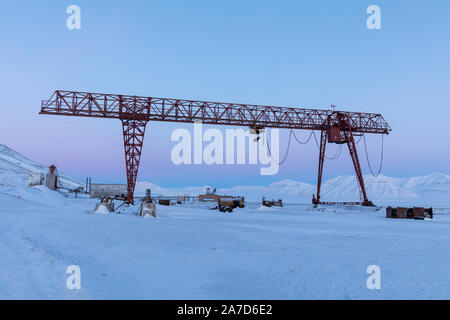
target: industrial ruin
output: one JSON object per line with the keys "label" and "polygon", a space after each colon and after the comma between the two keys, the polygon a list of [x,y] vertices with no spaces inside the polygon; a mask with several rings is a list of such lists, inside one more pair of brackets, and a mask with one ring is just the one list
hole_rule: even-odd
{"label": "industrial ruin", "polygon": [[262,198],[262,205],[268,207],[278,206],[279,207],[283,207],[283,204],[282,199],[278,199],[276,202],[274,199],[270,201],[266,200],[263,196]]}
{"label": "industrial ruin", "polygon": [[[50,98],[42,101],[40,114],[118,119],[122,122],[126,163],[127,185],[127,191],[125,201],[130,204],[134,204],[134,192],[140,161],[146,125],[150,121],[165,121],[185,123],[193,123],[197,121],[208,124],[248,127],[259,139],[259,134],[267,128],[277,128],[293,130],[308,130],[320,132],[320,139],[317,186],[317,191],[312,200],[314,205],[337,203],[321,201],[321,187],[325,156],[326,143],[346,144],[348,148],[356,174],[360,197],[360,201],[346,202],[348,204],[370,206],[374,204],[368,199],[355,142],[355,136],[361,136],[365,134],[374,134],[387,135],[392,130],[381,114],[330,110],[282,107],[175,99],[122,95],[56,90]],[[210,195],[210,199],[216,198]]]}
{"label": "industrial ruin", "polygon": [[[113,200],[120,200],[127,204],[134,204],[136,198],[134,194],[146,126],[149,121],[166,121],[186,123],[202,122],[206,124],[211,124],[249,127],[251,133],[259,138],[266,128],[279,128],[293,130],[308,130],[320,132],[317,190],[312,199],[312,203],[316,206],[320,204],[335,204],[375,206],[368,198],[355,142],[355,136],[364,137],[365,134],[374,134],[387,135],[392,130],[381,114],[328,110],[281,107],[174,99],[56,90],[49,99],[42,101],[40,114],[119,119],[122,123],[126,164],[127,184],[91,184],[91,180],[87,178],[85,191],[90,197],[100,199],[99,207],[104,207],[110,212],[114,211]],[[325,150],[328,143],[347,145],[355,171],[361,201],[343,202],[321,201],[321,188],[325,157]],[[149,214],[156,217],[156,205],[169,205],[185,204],[186,200],[191,201],[218,203],[216,209],[225,212],[230,212],[234,209],[244,207],[244,197],[217,194],[215,189],[207,188],[206,193],[195,196],[181,195],[174,197],[152,197],[150,193],[141,198],[141,215]],[[387,207],[387,218],[415,218],[432,217],[432,209],[414,208],[395,208]],[[52,165],[45,177],[39,173],[30,174],[29,186],[43,184],[53,190],[64,187],[60,185],[55,166]],[[282,199],[268,201],[263,197],[261,205],[269,207],[275,206],[283,207]],[[69,192],[83,192],[82,187]]]}
{"label": "industrial ruin", "polygon": [[110,197],[115,199],[124,200],[126,199],[127,193],[127,185],[125,184],[101,184],[95,183],[89,185],[89,190],[90,198],[98,198],[100,199],[106,197]]}
{"label": "industrial ruin", "polygon": [[[86,188],[80,187],[72,189],[64,187],[61,183],[55,165],[51,165],[46,174],[39,172],[33,172],[29,174],[29,186],[35,186],[44,185],[51,190],[56,191],[66,190],[64,191],[77,194],[82,193],[87,194],[92,199],[97,198],[101,201],[95,205],[94,213],[112,213],[127,203],[127,185],[123,184],[107,184],[91,183],[91,178],[86,178]],[[156,196],[152,196],[150,189],[147,189],[144,197],[134,197],[141,200],[138,214],[142,217],[149,215],[156,218],[157,204],[163,206],[180,205],[188,203],[199,203],[203,202],[216,204],[217,205],[208,209],[222,212],[233,212],[234,208],[245,208],[245,198],[240,196],[224,195],[217,194],[215,188],[207,187],[205,194],[193,195],[165,196],[161,195]],[[433,208],[415,207],[395,207],[388,206],[386,209],[386,218],[397,219],[408,219],[423,220],[426,218],[433,219]],[[268,200],[264,197],[262,197],[261,205],[267,207],[283,207],[283,203],[282,199],[274,200]],[[119,200],[123,203],[116,208],[115,205],[114,200]]]}
{"label": "industrial ruin", "polygon": [[404,207],[400,207],[394,208],[390,206],[389,205],[386,209],[386,218],[403,219],[408,219],[425,220],[423,219],[428,218],[432,219],[433,217],[433,209],[431,208],[426,209],[422,207],[414,207],[410,208]]}

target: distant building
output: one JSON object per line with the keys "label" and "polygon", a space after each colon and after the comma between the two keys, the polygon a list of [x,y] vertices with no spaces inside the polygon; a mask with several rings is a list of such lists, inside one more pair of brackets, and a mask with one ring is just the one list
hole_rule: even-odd
{"label": "distant building", "polygon": [[125,184],[91,184],[90,187],[90,198],[101,198],[105,197],[120,198],[124,198],[128,195],[127,189],[127,185]]}
{"label": "distant building", "polygon": [[222,200],[233,198],[232,196],[228,195],[219,195],[215,193],[216,191],[216,189],[214,189],[211,193],[211,188],[208,187],[205,194],[200,194],[198,197],[199,202],[218,202],[219,199]]}

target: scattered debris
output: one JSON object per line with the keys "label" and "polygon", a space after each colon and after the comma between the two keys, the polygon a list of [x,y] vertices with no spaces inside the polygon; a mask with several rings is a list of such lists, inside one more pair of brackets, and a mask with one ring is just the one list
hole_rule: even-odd
{"label": "scattered debris", "polygon": [[238,197],[236,198],[231,197],[223,199],[218,199],[218,206],[215,208],[222,212],[231,212],[236,208],[244,208],[245,206],[243,197]]}
{"label": "scattered debris", "polygon": [[232,212],[233,210],[233,208],[229,206],[221,205],[223,206],[218,206],[219,211],[222,212]]}
{"label": "scattered debris", "polygon": [[78,198],[78,194],[83,192],[84,188],[81,186],[78,187],[74,189],[68,189],[69,193],[73,193],[75,194],[75,198]]}
{"label": "scattered debris", "polygon": [[283,207],[283,204],[282,199],[278,199],[278,201],[275,201],[274,199],[271,201],[266,200],[263,196],[262,201],[262,205],[268,207],[276,206]]}
{"label": "scattered debris", "polygon": [[159,199],[158,202],[159,205],[163,205],[170,206],[171,202],[170,199]]}

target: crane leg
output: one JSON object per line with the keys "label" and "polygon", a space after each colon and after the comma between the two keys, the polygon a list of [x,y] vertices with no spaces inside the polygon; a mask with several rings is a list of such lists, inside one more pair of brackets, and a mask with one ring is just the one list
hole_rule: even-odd
{"label": "crane leg", "polygon": [[127,177],[127,202],[134,205],[134,191],[138,172],[142,149],[145,131],[147,120],[134,120],[122,119],[123,136],[124,140],[125,157]]}
{"label": "crane leg", "polygon": [[352,160],[354,166],[360,193],[360,198],[364,206],[374,205],[368,200],[366,191],[363,177],[361,168],[355,143],[353,134],[351,130],[350,123],[349,119],[348,124],[349,130],[345,132],[347,144]]}
{"label": "crane leg", "polygon": [[327,140],[327,131],[322,129],[321,134],[320,144],[319,155],[318,178],[317,185],[317,190],[316,197],[313,197],[313,204],[317,205],[318,204],[320,203],[320,195],[322,178],[324,162],[325,158],[325,152]]}

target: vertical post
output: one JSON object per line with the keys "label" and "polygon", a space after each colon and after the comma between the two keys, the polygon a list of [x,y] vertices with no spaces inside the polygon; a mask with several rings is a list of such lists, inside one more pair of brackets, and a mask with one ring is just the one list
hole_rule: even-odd
{"label": "vertical post", "polygon": [[146,120],[134,120],[122,119],[123,135],[124,141],[125,157],[127,177],[127,202],[134,205],[134,191],[138,172],[142,149],[145,130],[147,122]]}
{"label": "vertical post", "polygon": [[317,204],[316,205],[320,203],[320,195],[321,185],[323,170],[325,156],[325,152],[327,140],[327,130],[322,130],[321,133],[320,145],[319,152],[319,159],[318,174],[317,189],[316,198],[313,197],[313,204]]}
{"label": "vertical post", "polygon": [[352,159],[356,175],[359,188],[360,196],[363,205],[368,206],[373,204],[368,200],[364,182],[361,168],[358,156],[353,134],[352,132],[350,119],[348,116],[346,123],[346,127],[344,131],[346,138],[347,145]]}

